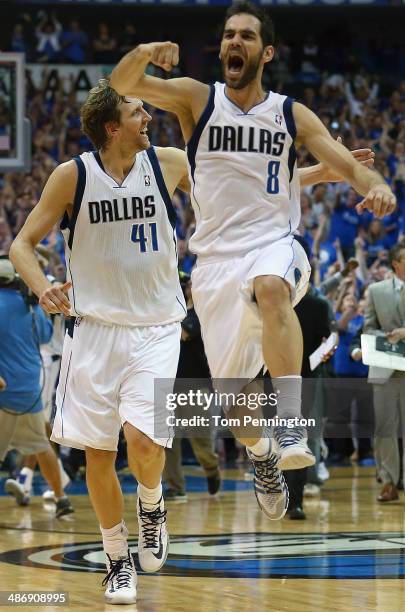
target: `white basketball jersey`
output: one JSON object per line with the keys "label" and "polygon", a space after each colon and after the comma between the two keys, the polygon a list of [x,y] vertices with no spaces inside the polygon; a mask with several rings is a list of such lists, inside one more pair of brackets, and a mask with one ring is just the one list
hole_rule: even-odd
{"label": "white basketball jersey", "polygon": [[66,257],[68,278],[73,284],[68,296],[77,316],[89,316],[106,323],[131,326],[143,326],[160,325],[182,320],[187,313],[177,271],[177,250],[175,230],[175,212],[165,185],[156,154],[152,146],[149,150],[137,153],[133,167],[121,185],[106,173],[98,152],[88,152],[75,159],[78,167],[78,181],[71,220],[65,215],[61,225],[66,244]]}
{"label": "white basketball jersey", "polygon": [[259,247],[263,247],[294,232],[298,227],[300,216],[300,193],[294,142],[296,130],[292,112],[292,99],[270,92],[265,100],[251,109],[246,113],[227,98],[224,83],[217,83],[212,88],[207,105],[187,146],[190,179],[192,187],[191,198],[196,217],[196,231],[190,241],[190,249],[201,258],[208,259],[237,257]]}

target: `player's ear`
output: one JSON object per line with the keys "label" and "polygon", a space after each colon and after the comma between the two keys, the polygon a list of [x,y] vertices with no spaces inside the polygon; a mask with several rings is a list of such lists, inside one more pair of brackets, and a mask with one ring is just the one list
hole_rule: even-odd
{"label": "player's ear", "polygon": [[117,131],[119,127],[119,124],[116,122],[110,122],[105,124],[105,129],[108,137],[110,138],[114,136],[114,135]]}
{"label": "player's ear", "polygon": [[265,63],[271,62],[274,57],[275,51],[275,50],[273,46],[271,45],[269,45],[265,47],[263,51],[263,58]]}

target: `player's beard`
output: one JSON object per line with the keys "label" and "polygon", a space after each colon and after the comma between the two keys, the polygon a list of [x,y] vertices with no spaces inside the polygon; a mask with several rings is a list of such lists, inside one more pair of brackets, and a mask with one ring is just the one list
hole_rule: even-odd
{"label": "player's beard", "polygon": [[227,78],[226,72],[226,68],[227,60],[222,62],[222,68],[224,80],[228,88],[239,90],[244,88],[255,79],[259,69],[260,65],[260,61],[262,57],[262,52],[260,51],[257,56],[251,59],[250,62],[245,64],[243,69],[242,74],[239,80],[231,79]]}

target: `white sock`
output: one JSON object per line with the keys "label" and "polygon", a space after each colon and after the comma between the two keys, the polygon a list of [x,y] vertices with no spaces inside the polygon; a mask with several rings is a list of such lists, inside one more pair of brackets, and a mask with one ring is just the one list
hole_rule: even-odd
{"label": "white sock", "polygon": [[102,534],[104,551],[113,558],[115,558],[127,556],[128,552],[128,542],[127,544],[128,531],[123,520],[121,522],[111,528],[105,529],[100,526],[100,530]]}
{"label": "white sock", "polygon": [[260,457],[267,456],[269,452],[270,448],[270,441],[268,437],[264,437],[264,438],[259,439],[259,441],[252,446],[248,446],[249,449],[255,456]]}
{"label": "white sock", "polygon": [[62,483],[62,488],[64,489],[70,482],[70,478],[64,469],[63,466],[62,462],[60,458],[58,458],[58,463],[61,477]]}
{"label": "white sock", "polygon": [[277,416],[281,418],[293,418],[301,416],[301,401],[302,377],[297,375],[292,375],[290,376],[285,376],[272,378],[272,383],[274,390],[277,394]]}
{"label": "white sock", "polygon": [[154,510],[156,505],[158,504],[162,496],[162,486],[161,481],[156,488],[150,489],[139,483],[138,484],[137,492],[143,506],[146,511]]}
{"label": "white sock", "polygon": [[31,468],[27,467],[23,467],[20,471],[19,475],[18,476],[18,481],[23,487],[25,492],[28,494],[31,492],[33,476],[34,476],[34,472]]}

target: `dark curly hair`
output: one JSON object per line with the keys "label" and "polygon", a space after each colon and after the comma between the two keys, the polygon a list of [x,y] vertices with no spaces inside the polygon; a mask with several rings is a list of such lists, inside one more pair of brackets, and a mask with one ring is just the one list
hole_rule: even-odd
{"label": "dark curly hair", "polygon": [[273,21],[265,10],[247,0],[240,0],[242,1],[236,2],[229,7],[225,14],[224,27],[229,18],[242,13],[251,15],[257,18],[261,25],[260,33],[262,40],[263,46],[274,45],[275,41],[275,33]]}

